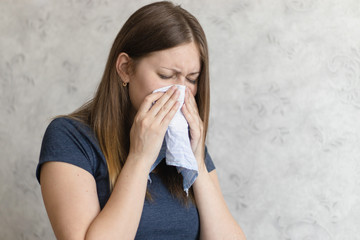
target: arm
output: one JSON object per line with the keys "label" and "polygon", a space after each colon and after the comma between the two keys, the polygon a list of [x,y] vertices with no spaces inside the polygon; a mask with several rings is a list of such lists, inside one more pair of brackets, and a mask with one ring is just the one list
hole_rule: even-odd
{"label": "arm", "polygon": [[188,122],[190,127],[191,145],[193,151],[198,163],[199,170],[199,174],[193,186],[196,202],[200,217],[200,239],[218,239],[245,240],[245,236],[241,229],[229,211],[220,189],[220,186],[217,175],[215,170],[208,172],[204,162],[204,148],[205,150],[203,123],[199,115],[195,99],[191,92],[187,89],[185,99],[185,103],[182,108],[183,113]]}
{"label": "arm", "polygon": [[[96,188],[96,184],[93,176],[85,170],[73,165],[61,162],[50,162],[43,164],[41,172],[41,188],[46,209],[55,234],[58,239],[127,239],[134,239],[140,220],[144,202],[149,171],[159,152],[168,125],[178,109],[177,100],[179,93],[173,88],[165,93],[154,93],[145,98],[136,115],[130,134],[130,149],[128,157],[119,175],[110,198],[104,208],[100,211]],[[153,101],[157,102],[152,106]]]}
{"label": "arm", "polygon": [[141,215],[146,189],[148,169],[143,161],[137,161],[129,158],[126,163],[119,177],[112,193],[107,203],[101,213],[98,200],[95,181],[93,176],[88,172],[81,168],[67,163],[59,162],[48,162],[43,165],[41,173],[41,186],[44,203],[55,234],[58,239],[119,239],[119,233],[123,239],[129,239],[134,238]]}
{"label": "arm", "polygon": [[200,239],[217,239],[246,240],[245,236],[241,229],[232,216],[228,209],[225,201],[221,192],[216,172],[216,169],[209,173],[208,174],[205,165],[199,173],[198,179],[195,182],[193,187],[196,201],[200,217],[200,227],[201,225]]}

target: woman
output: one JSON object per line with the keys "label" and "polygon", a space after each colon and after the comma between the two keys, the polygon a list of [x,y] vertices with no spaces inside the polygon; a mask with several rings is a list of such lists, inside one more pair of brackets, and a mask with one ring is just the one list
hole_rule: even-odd
{"label": "woman", "polygon": [[[94,98],[72,114],[57,118],[49,125],[44,136],[37,173],[41,188],[46,209],[57,239],[236,239],[246,239],[227,208],[221,192],[214,165],[205,148],[205,143],[209,114],[209,86],[208,53],[204,32],[195,18],[185,10],[168,2],[159,2],[145,6],[134,13],[123,26],[113,43],[102,79]],[[174,167],[166,166],[163,160],[150,174],[152,182],[148,181],[150,168],[158,158],[165,158],[161,151],[165,133],[170,122],[179,107],[188,122],[190,131],[190,144],[198,165],[198,176],[187,197],[182,188],[182,179]],[[184,105],[180,107],[177,101],[179,93],[175,86],[164,93],[160,92],[152,93],[156,89],[175,84],[187,86]]]}

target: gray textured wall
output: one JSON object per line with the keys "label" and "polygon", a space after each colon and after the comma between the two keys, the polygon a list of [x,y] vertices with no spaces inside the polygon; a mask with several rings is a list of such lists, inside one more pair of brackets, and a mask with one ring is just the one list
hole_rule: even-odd
{"label": "gray textured wall", "polygon": [[[199,18],[207,34],[211,56],[212,106],[208,145],[216,165],[225,197],[232,212],[249,239],[292,239],[359,239],[360,209],[359,147],[360,117],[360,2],[356,0],[285,0],[263,1],[259,0],[197,1],[176,1]],[[43,205],[40,190],[34,175],[43,133],[52,116],[71,112],[92,96],[102,73],[110,46],[119,29],[132,12],[150,1],[80,0],[48,1],[40,0],[20,1],[0,0],[0,152],[0,239],[54,239]]]}

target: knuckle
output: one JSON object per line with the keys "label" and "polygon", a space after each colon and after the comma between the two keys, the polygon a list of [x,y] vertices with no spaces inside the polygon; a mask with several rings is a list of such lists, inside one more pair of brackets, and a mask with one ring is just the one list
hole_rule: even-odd
{"label": "knuckle", "polygon": [[137,123],[141,121],[141,117],[138,115],[136,115],[134,119],[134,123],[135,122]]}
{"label": "knuckle", "polygon": [[140,122],[140,126],[143,128],[148,128],[149,124],[149,121],[145,118],[146,119],[142,119]]}
{"label": "knuckle", "polygon": [[166,105],[164,105],[161,109],[162,112],[167,112],[168,110],[168,106]]}
{"label": "knuckle", "polygon": [[152,97],[153,96],[149,95],[145,97],[144,102],[147,103],[151,103],[152,101]]}

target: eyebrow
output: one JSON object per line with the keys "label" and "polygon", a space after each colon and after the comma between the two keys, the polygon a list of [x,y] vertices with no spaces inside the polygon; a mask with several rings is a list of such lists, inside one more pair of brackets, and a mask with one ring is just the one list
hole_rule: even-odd
{"label": "eyebrow", "polygon": [[[173,71],[174,72],[178,74],[182,72],[176,69],[164,67],[160,67],[162,68]],[[200,71],[198,72],[189,73],[188,75],[191,75],[200,74]]]}

